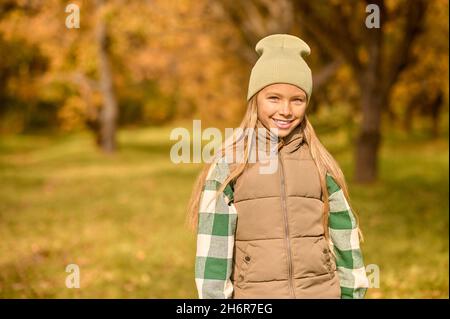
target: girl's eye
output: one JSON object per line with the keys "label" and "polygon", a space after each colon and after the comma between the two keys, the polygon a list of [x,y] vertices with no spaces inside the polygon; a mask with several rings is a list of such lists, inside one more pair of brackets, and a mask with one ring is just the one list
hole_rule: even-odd
{"label": "girl's eye", "polygon": [[295,99],[294,101],[298,103],[302,103],[305,101],[302,99]]}
{"label": "girl's eye", "polygon": [[278,99],[279,98],[275,96],[272,96],[268,98],[273,101],[277,101]]}

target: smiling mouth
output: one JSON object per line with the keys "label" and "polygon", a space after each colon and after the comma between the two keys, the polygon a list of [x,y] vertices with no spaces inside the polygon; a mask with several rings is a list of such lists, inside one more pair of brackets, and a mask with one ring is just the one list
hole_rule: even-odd
{"label": "smiling mouth", "polygon": [[278,128],[284,129],[289,128],[294,120],[295,119],[287,120],[283,120],[272,118],[272,119]]}

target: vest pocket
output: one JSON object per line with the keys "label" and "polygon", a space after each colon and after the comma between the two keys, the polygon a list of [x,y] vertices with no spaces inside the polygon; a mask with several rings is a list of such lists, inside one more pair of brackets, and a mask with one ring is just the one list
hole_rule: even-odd
{"label": "vest pocket", "polygon": [[247,275],[250,265],[251,267],[253,257],[251,254],[251,250],[253,246],[249,243],[248,243],[243,250],[242,256],[241,254],[240,256],[240,260],[235,261],[239,264],[237,277],[236,279],[236,283],[238,287],[242,287],[247,281]]}
{"label": "vest pocket", "polygon": [[325,237],[319,237],[321,238],[318,243],[319,244],[321,245],[321,249],[322,251],[324,264],[326,268],[328,273],[330,274],[331,278],[334,277],[336,268],[336,264],[334,255],[332,254],[329,246]]}

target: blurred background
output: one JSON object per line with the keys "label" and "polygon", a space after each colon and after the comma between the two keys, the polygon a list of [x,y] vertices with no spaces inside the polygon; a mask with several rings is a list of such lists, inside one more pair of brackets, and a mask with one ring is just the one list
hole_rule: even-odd
{"label": "blurred background", "polygon": [[[352,204],[359,215],[365,239],[362,247],[366,264],[376,264],[380,270],[380,286],[369,290],[367,298],[448,298],[448,196],[449,192],[448,105],[448,0],[396,0],[351,1],[265,0],[233,1],[229,0],[77,1],[47,0],[2,0],[0,9],[0,298],[197,298],[194,277],[196,236],[185,227],[186,205],[196,176],[203,164],[175,164],[170,161],[170,131],[180,126],[192,130],[192,119],[202,119],[202,127],[237,127],[245,111],[245,100],[250,69],[257,58],[254,47],[259,39],[273,33],[288,33],[302,37],[313,51],[307,60],[314,74],[314,87],[308,115],[320,139],[342,166],[348,182]],[[65,286],[68,264],[77,264],[80,270],[80,289],[70,289]],[[368,4],[376,4],[378,9],[366,10]]]}

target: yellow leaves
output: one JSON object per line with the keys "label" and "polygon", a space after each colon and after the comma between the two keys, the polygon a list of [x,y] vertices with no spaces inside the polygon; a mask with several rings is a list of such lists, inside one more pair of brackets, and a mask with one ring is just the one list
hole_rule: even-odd
{"label": "yellow leaves", "polygon": [[[146,256],[145,252],[142,250],[138,250],[135,254],[135,256],[137,260],[141,261],[145,260]],[[149,279],[150,279],[148,275],[143,275],[141,276],[146,278],[144,279],[147,281],[149,281]]]}
{"label": "yellow leaves", "polygon": [[85,120],[85,116],[87,107],[85,101],[76,95],[71,95],[73,96],[68,97],[62,107],[58,112],[58,118],[61,124],[61,129],[67,131],[77,128],[82,128]]}
{"label": "yellow leaves", "polygon": [[174,105],[169,105],[166,100],[165,103],[160,103],[165,101],[155,100],[151,99],[144,102],[143,109],[143,118],[148,122],[155,124],[165,124],[165,121],[170,118],[171,112],[171,108]]}
{"label": "yellow leaves", "polygon": [[[250,24],[235,24],[223,13],[218,20],[213,14],[218,7],[205,0],[194,1],[190,0],[167,1],[161,0],[128,2],[121,0],[106,0],[101,8],[95,7],[95,2],[87,0],[73,2],[80,6],[80,29],[67,29],[64,24],[66,15],[64,10],[67,3],[59,0],[49,0],[34,6],[33,15],[23,10],[13,10],[0,20],[0,31],[5,41],[21,39],[30,44],[36,45],[36,52],[41,52],[48,62],[47,69],[36,79],[37,85],[33,86],[26,76],[17,76],[7,83],[15,94],[31,99],[48,101],[45,90],[35,89],[48,84],[48,78],[66,78],[66,84],[71,85],[70,74],[79,73],[87,78],[93,95],[98,89],[98,44],[95,31],[101,18],[106,23],[109,34],[110,45],[108,53],[111,58],[114,86],[122,108],[126,108],[127,101],[133,100],[132,108],[139,108],[138,114],[144,114],[144,118],[150,122],[166,120],[175,114],[198,117],[215,125],[219,123],[237,124],[246,106],[245,97],[251,66],[241,52],[247,50],[254,54],[251,44],[242,40],[241,28]],[[426,77],[431,85],[444,85],[449,82],[443,78],[448,74],[448,44],[443,43],[448,39],[447,10],[449,4],[445,1],[432,1],[427,26],[427,33],[414,47],[414,55],[418,57],[416,65],[408,71],[409,81]],[[83,117],[81,110],[87,110],[88,101],[82,87],[75,87],[75,94],[79,97],[72,97],[62,89],[51,94],[66,101],[58,116],[61,121],[68,121],[66,127],[77,126]],[[354,97],[358,95],[351,70],[344,65],[337,72],[334,83],[326,87],[331,105],[345,97]],[[401,3],[394,0],[386,0],[387,11],[391,14],[391,22],[383,24],[383,33],[387,35],[383,50],[395,54],[394,42],[403,36],[401,30],[402,20],[397,18]],[[352,4],[342,0],[331,0],[330,4],[318,5],[326,11],[338,7],[347,16],[354,12],[359,12],[349,25],[354,34],[362,36],[359,24],[365,15],[364,3]],[[364,64],[368,63],[369,55],[363,43],[358,43],[355,47],[358,59]],[[153,92],[141,93],[147,81],[156,83],[163,99]],[[316,65],[323,65],[323,54],[317,54],[311,57]],[[411,86],[403,83],[397,94],[405,95]],[[255,27],[247,32],[257,34]]]}
{"label": "yellow leaves", "polygon": [[363,64],[366,64],[368,62],[369,56],[367,51],[366,48],[365,48],[361,46],[361,47],[358,48],[357,51],[359,61]]}
{"label": "yellow leaves", "polygon": [[[99,8],[91,1],[75,1],[80,7],[80,29],[66,29],[65,24],[65,2],[50,0],[37,6],[33,15],[17,9],[0,22],[0,31],[5,37],[22,38],[36,46],[48,60],[48,67],[37,80],[44,90],[30,90],[30,83],[24,83],[24,78],[15,78],[11,83],[16,90],[23,89],[35,98],[53,102],[64,100],[64,105],[60,107],[57,116],[63,128],[68,129],[80,126],[90,113],[88,105],[99,105],[89,100],[98,90],[98,55],[98,44],[96,36],[96,28],[100,18],[106,23],[110,39],[109,55],[111,59],[115,88],[118,95],[124,102],[132,98],[141,110],[145,120],[152,122],[164,121],[171,117],[179,106],[186,110],[185,116],[191,116],[194,109],[198,109],[198,115],[213,121],[231,121],[237,117],[236,109],[245,109],[245,90],[243,82],[247,81],[244,75],[243,63],[225,51],[222,43],[215,36],[235,32],[231,26],[216,24],[216,29],[208,28],[209,18],[204,16],[206,2],[189,0],[140,2],[107,1]],[[163,99],[153,92],[137,98],[141,93],[133,91],[133,87],[147,81],[156,81]],[[62,86],[45,89],[55,79],[73,87],[75,91],[65,92]],[[82,84],[73,80],[71,74],[81,74],[85,79]],[[86,82],[90,87],[90,93],[85,91]],[[169,99],[176,93],[177,97],[175,102]],[[119,105],[124,109],[128,105]]]}
{"label": "yellow leaves", "polygon": [[426,28],[428,31],[420,36],[414,44],[412,50],[412,55],[414,63],[402,74],[400,80],[394,87],[392,98],[393,109],[396,114],[403,114],[407,105],[411,103],[418,105],[425,103],[426,98],[435,95],[440,91],[445,92],[448,96],[448,2],[444,1],[434,1],[429,3],[429,11],[427,17]]}

